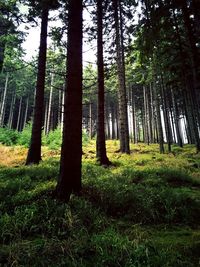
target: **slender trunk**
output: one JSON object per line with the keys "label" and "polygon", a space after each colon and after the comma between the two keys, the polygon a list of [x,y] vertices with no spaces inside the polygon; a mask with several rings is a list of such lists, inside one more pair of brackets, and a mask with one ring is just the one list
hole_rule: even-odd
{"label": "slender trunk", "polygon": [[45,135],[47,134],[47,126],[48,112],[48,101],[47,99],[45,103],[45,107],[44,122],[44,128],[43,126]]}
{"label": "slender trunk", "polygon": [[59,90],[58,102],[58,106],[57,121],[57,125],[60,126],[61,124],[61,113],[62,99],[62,90]]}
{"label": "slender trunk", "polygon": [[89,108],[89,134],[91,140],[93,136],[92,125],[92,103],[90,99]]}
{"label": "slender trunk", "polygon": [[27,121],[28,110],[29,102],[29,97],[27,97],[26,106],[24,118],[23,129],[25,128]]}
{"label": "slender trunk", "polygon": [[133,128],[133,141],[135,145],[137,142],[137,125],[136,110],[135,98],[134,91],[134,87],[132,90],[132,112]]}
{"label": "slender trunk", "polygon": [[116,121],[115,114],[114,103],[111,103],[111,120],[112,134],[112,138],[113,140],[116,139]]}
{"label": "slender trunk", "polygon": [[110,162],[107,157],[106,152],[105,135],[104,108],[104,81],[103,50],[103,15],[102,4],[102,0],[97,0],[97,55],[98,83],[98,93],[97,114],[97,132],[96,151],[96,155],[97,159],[101,166],[102,165],[108,165],[111,163]]}
{"label": "slender trunk", "polygon": [[12,96],[12,99],[10,109],[8,123],[8,128],[11,129],[12,128],[12,124],[13,116],[14,108],[16,97],[16,93],[14,92]]}
{"label": "slender trunk", "polygon": [[29,149],[26,162],[26,165],[33,164],[37,164],[40,162],[41,158],[41,147],[42,129],[43,117],[44,95],[45,80],[46,64],[47,39],[48,17],[48,8],[43,8],[42,13],[41,29],[40,42],[39,54],[38,65],[37,81],[36,88],[35,102],[34,113],[32,129],[31,140]]}
{"label": "slender trunk", "polygon": [[[116,44],[117,64],[118,78],[119,88],[118,92],[119,110],[119,127],[120,147],[120,152],[125,153],[130,154],[129,137],[128,122],[126,93],[125,74],[124,53],[123,38],[122,19],[121,12],[121,4],[119,0],[113,0],[114,14],[115,25],[116,39]],[[119,14],[119,10],[120,12],[120,17]]]}
{"label": "slender trunk", "polygon": [[55,194],[57,198],[63,201],[69,201],[71,193],[79,194],[82,186],[81,183],[82,138],[82,7],[82,0],[69,0],[68,27],[67,61],[66,90],[65,98],[64,121],[63,137],[62,142],[60,166],[60,170]]}
{"label": "slender trunk", "polygon": [[17,126],[16,128],[18,132],[19,130],[20,132],[20,122],[21,116],[22,102],[22,97],[20,97],[20,100],[18,112]]}
{"label": "slender trunk", "polygon": [[171,152],[171,137],[170,126],[169,117],[167,109],[166,96],[165,91],[164,84],[162,76],[161,77],[161,97],[163,105],[163,111],[165,127],[166,136],[168,147],[168,152]]}
{"label": "slender trunk", "polygon": [[148,109],[147,104],[148,100],[147,99],[146,86],[143,86],[143,90],[144,106],[144,135],[145,139],[144,137],[145,142],[149,145],[149,130],[148,115]]}
{"label": "slender trunk", "polygon": [[61,133],[63,133],[64,119],[64,114],[65,100],[65,88],[63,87],[62,95],[62,99],[61,114]]}
{"label": "slender trunk", "polygon": [[179,117],[177,104],[175,100],[175,97],[173,89],[171,88],[172,101],[173,109],[174,116],[174,120],[176,131],[177,141],[179,146],[182,147],[183,147],[183,143],[182,138],[180,133],[179,122]]}
{"label": "slender trunk", "polygon": [[52,103],[53,87],[54,79],[54,75],[52,72],[51,77],[51,83],[50,87],[49,100],[48,110],[47,123],[47,128],[46,133],[48,134],[51,128],[51,121],[52,107]]}
{"label": "slender trunk", "polygon": [[153,95],[152,88],[152,84],[151,82],[149,86],[150,90],[150,112],[149,110],[150,114],[151,129],[152,135],[152,142],[155,143],[156,143],[156,127],[154,115],[154,104]]}
{"label": "slender trunk", "polygon": [[4,89],[2,103],[0,113],[0,126],[3,126],[4,122],[4,116],[6,101],[6,97],[7,93],[8,85],[9,74],[7,72],[6,77],[5,85]]}
{"label": "slender trunk", "polygon": [[161,118],[160,109],[160,105],[158,95],[158,93],[156,89],[158,88],[154,87],[153,90],[155,103],[156,111],[157,122],[158,128],[158,135],[159,141],[160,153],[164,153],[164,143],[163,132]]}

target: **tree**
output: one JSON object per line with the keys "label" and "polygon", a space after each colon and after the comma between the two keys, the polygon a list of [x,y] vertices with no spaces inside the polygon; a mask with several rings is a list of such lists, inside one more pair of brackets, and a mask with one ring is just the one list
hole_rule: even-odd
{"label": "tree", "polygon": [[71,193],[79,194],[81,190],[81,169],[82,147],[82,0],[69,0],[68,30],[67,60],[67,76],[65,100],[64,120],[64,124],[62,144],[61,153],[60,170],[57,184],[55,194],[57,198],[63,201],[69,201]]}
{"label": "tree", "polygon": [[17,4],[17,0],[10,1],[0,0],[0,11],[1,9],[0,16],[0,72],[2,71],[3,67],[3,62],[4,64],[6,46],[16,46],[21,43],[22,39],[20,36],[22,34],[16,30],[16,21],[19,25],[21,18]]}
{"label": "tree", "polygon": [[110,162],[107,157],[106,153],[105,134],[105,128],[104,101],[104,74],[103,53],[103,40],[102,36],[103,28],[103,13],[102,0],[97,0],[97,51],[98,83],[98,98],[97,117],[98,115],[97,122],[97,134],[96,149],[96,153],[97,159],[101,166],[102,165],[108,165],[111,163]]}
{"label": "tree", "polygon": [[48,5],[43,5],[42,10],[41,26],[40,43],[39,51],[38,68],[37,78],[36,91],[35,103],[34,110],[33,124],[32,129],[31,140],[26,161],[26,165],[33,164],[38,164],[41,159],[41,146],[42,124],[43,114],[44,92],[45,80],[46,62],[47,40],[48,17],[49,9]]}
{"label": "tree", "polygon": [[[26,161],[26,165],[33,164],[38,164],[41,159],[41,139],[42,131],[43,117],[44,95],[45,80],[46,64],[47,41],[48,18],[49,10],[59,7],[57,1],[44,0],[39,3],[36,3],[36,10],[41,10],[41,24],[40,45],[39,49],[38,68],[37,76],[36,91],[33,122],[31,140]],[[35,1],[33,1],[33,6],[34,8]]]}
{"label": "tree", "polygon": [[119,0],[113,0],[113,7],[114,13],[116,41],[116,45],[117,63],[118,78],[119,84],[118,98],[119,104],[119,123],[120,135],[119,133],[120,141],[120,150],[123,154],[124,153],[130,154],[129,137],[128,123],[127,106],[126,90],[125,73],[124,51],[123,36],[122,16],[121,13],[121,1]]}

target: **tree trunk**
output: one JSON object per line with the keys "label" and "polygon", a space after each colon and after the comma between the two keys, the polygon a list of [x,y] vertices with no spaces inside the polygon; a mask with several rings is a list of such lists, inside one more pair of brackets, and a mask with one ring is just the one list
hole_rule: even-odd
{"label": "tree trunk", "polygon": [[2,102],[1,106],[0,115],[0,126],[3,126],[4,122],[4,114],[6,102],[6,97],[7,93],[8,85],[9,74],[7,72],[6,77],[5,85],[4,89]]}
{"label": "tree trunk", "polygon": [[135,145],[137,142],[137,125],[136,110],[135,97],[134,92],[134,88],[132,88],[132,112],[133,128],[133,141]]}
{"label": "tree trunk", "polygon": [[163,105],[163,111],[165,127],[165,131],[167,140],[168,148],[168,152],[171,152],[171,135],[170,124],[169,117],[167,109],[166,96],[165,91],[164,84],[162,76],[161,77],[161,97]]}
{"label": "tree trunk", "polygon": [[175,97],[173,89],[171,87],[172,103],[173,106],[174,120],[176,130],[177,142],[180,147],[183,147],[183,143],[182,138],[180,132],[179,121],[179,117],[177,103],[175,101]]}
{"label": "tree trunk", "polygon": [[107,165],[111,164],[107,157],[106,153],[105,134],[105,124],[104,119],[105,121],[104,108],[105,99],[104,96],[104,78],[103,47],[103,15],[102,4],[102,0],[97,0],[97,55],[98,83],[98,94],[97,115],[97,133],[96,150],[96,154],[97,160],[100,164],[101,165]]}
{"label": "tree trunk", "polygon": [[160,110],[160,106],[159,102],[158,93],[156,89],[156,87],[154,87],[153,90],[155,103],[156,111],[157,122],[158,128],[158,134],[159,142],[160,152],[161,154],[164,153],[164,143],[163,132],[161,118]]}
{"label": "tree trunk", "polygon": [[121,4],[119,0],[113,0],[114,16],[115,23],[116,41],[117,66],[118,78],[119,88],[118,92],[119,112],[119,128],[120,148],[120,152],[130,154],[129,135],[128,123],[127,104],[126,94],[125,73],[124,54],[123,37],[122,20],[120,11],[120,18],[118,13],[121,8]]}
{"label": "tree trunk", "polygon": [[20,122],[21,116],[22,102],[22,97],[20,97],[20,101],[18,111],[17,128],[16,126],[17,131],[20,131]]}
{"label": "tree trunk", "polygon": [[149,145],[149,123],[148,108],[148,102],[146,88],[147,90],[146,86],[143,86],[143,90],[144,106],[144,138],[145,142]]}
{"label": "tree trunk", "polygon": [[64,119],[64,114],[65,100],[65,89],[63,85],[62,98],[61,113],[61,133],[63,133]]}
{"label": "tree trunk", "polygon": [[12,129],[12,124],[13,116],[14,108],[16,97],[16,93],[14,92],[12,96],[12,99],[10,109],[8,123],[8,128],[11,129]]}
{"label": "tree trunk", "polygon": [[51,83],[50,87],[49,100],[48,110],[47,123],[47,128],[46,133],[48,134],[51,128],[51,122],[52,106],[52,101],[53,89],[54,77],[54,73],[52,73],[51,76]]}
{"label": "tree trunk", "polygon": [[89,108],[89,135],[91,140],[93,137],[93,131],[92,116],[92,103],[90,99]]}
{"label": "tree trunk", "polygon": [[30,146],[29,149],[26,162],[26,165],[33,164],[37,164],[40,162],[41,158],[41,145],[42,129],[43,117],[44,95],[45,80],[46,64],[47,39],[48,17],[48,8],[43,8],[42,13],[41,29],[40,42],[39,52],[38,67],[37,79],[36,90],[35,102],[34,113],[32,130]]}
{"label": "tree trunk", "polygon": [[58,181],[56,188],[56,197],[63,201],[69,201],[71,193],[79,194],[81,190],[81,174],[82,142],[82,0],[69,0],[68,27],[67,63],[67,72],[65,101],[64,118],[64,124],[61,154],[60,169]]}
{"label": "tree trunk", "polygon": [[23,128],[24,129],[26,125],[27,121],[28,110],[29,102],[29,97],[27,97],[26,106],[24,119]]}

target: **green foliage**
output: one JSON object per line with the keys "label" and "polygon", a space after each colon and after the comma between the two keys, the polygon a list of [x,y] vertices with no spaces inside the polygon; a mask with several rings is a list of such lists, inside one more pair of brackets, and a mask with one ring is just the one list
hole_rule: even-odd
{"label": "green foliage", "polygon": [[55,130],[51,131],[46,135],[43,135],[43,139],[42,141],[43,145],[45,145],[49,147],[51,149],[60,149],[62,142],[62,138],[61,131],[60,127],[57,127]]}
{"label": "green foliage", "polygon": [[17,143],[18,145],[22,145],[26,147],[28,147],[30,143],[31,136],[32,124],[28,123],[30,124],[27,124],[25,128],[23,130],[19,135],[19,137]]}
{"label": "green foliage", "polygon": [[[32,124],[28,123],[22,132],[18,132],[14,130],[6,128],[0,128],[0,143],[1,143],[8,146],[17,145],[21,145],[25,147],[29,147],[31,136]],[[42,139],[42,144],[50,149],[55,150],[57,150],[61,148],[62,140],[61,130],[59,126],[54,130],[50,131],[48,135],[43,134]],[[83,130],[82,137],[82,141],[84,146],[85,145],[89,142],[89,138],[87,132]]]}
{"label": "green foliage", "polygon": [[[55,200],[52,193],[55,187],[59,169],[59,162],[54,159],[48,159],[36,166],[1,167],[0,172],[0,265],[7,266],[15,265],[22,266],[67,266],[94,267],[112,266],[141,267],[145,266],[154,267],[194,267],[198,266],[199,250],[200,246],[199,241],[200,234],[198,226],[200,209],[199,181],[192,177],[199,172],[192,168],[187,170],[173,166],[174,158],[170,161],[169,156],[161,155],[152,159],[152,153],[156,155],[156,146],[147,147],[142,145],[137,151],[134,145],[134,155],[121,155],[109,152],[116,150],[117,143],[108,143],[108,152],[118,164],[109,168],[104,168],[97,165],[92,158],[86,159],[95,150],[93,141],[83,148],[85,152],[82,171],[83,175],[83,187],[82,196],[78,197],[72,196],[70,203],[66,204]],[[178,167],[187,161],[185,154],[176,157]],[[193,154],[187,158],[188,165],[192,159],[199,163],[199,157]],[[168,167],[161,168],[167,161]],[[189,152],[186,146],[184,153]],[[137,163],[143,161],[143,165]]]}
{"label": "green foliage", "polygon": [[0,143],[4,144],[9,146],[14,145],[16,144],[19,136],[19,133],[17,131],[11,130],[10,129],[5,127],[6,128],[0,128]]}
{"label": "green foliage", "polygon": [[82,143],[83,145],[87,145],[87,144],[89,141],[89,137],[86,131],[84,129],[82,132]]}

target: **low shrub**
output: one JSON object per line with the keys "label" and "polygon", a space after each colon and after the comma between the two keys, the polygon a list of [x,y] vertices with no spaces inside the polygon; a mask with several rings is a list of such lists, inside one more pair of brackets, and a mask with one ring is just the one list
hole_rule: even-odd
{"label": "low shrub", "polygon": [[18,141],[19,135],[20,135],[17,131],[13,130],[10,129],[5,127],[6,128],[0,128],[0,143],[1,143],[8,146],[16,145]]}

